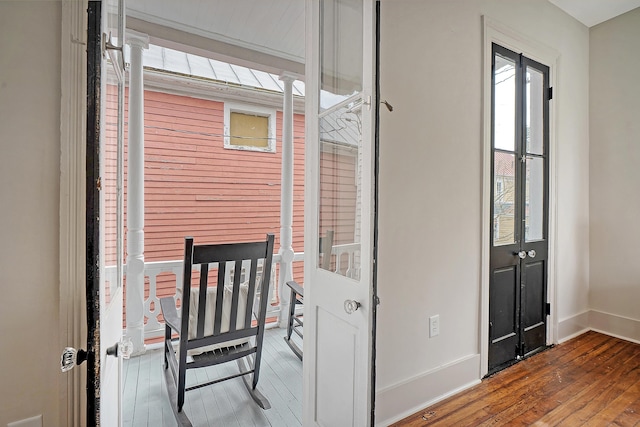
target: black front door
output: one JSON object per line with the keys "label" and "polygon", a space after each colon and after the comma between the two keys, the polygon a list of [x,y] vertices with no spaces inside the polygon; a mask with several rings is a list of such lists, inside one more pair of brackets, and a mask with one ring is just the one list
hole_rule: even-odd
{"label": "black front door", "polygon": [[491,229],[489,304],[489,373],[493,373],[545,347],[548,309],[547,302],[548,206],[549,106],[549,68],[522,55],[494,44],[492,66],[492,156]]}

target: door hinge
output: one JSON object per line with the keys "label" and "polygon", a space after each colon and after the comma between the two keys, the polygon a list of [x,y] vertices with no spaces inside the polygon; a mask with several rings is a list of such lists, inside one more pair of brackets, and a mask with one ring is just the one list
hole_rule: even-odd
{"label": "door hinge", "polygon": [[546,303],[546,315],[550,315],[551,313],[551,305],[550,303]]}
{"label": "door hinge", "polygon": [[97,191],[101,191],[102,189],[101,177],[98,177],[96,183],[96,187]]}
{"label": "door hinge", "polygon": [[553,87],[549,87],[548,90],[548,100],[552,100],[553,98]]}

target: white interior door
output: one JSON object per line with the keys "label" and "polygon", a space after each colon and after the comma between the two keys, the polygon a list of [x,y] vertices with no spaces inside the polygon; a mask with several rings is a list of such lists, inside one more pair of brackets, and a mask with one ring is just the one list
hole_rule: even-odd
{"label": "white interior door", "polygon": [[[100,287],[99,291],[100,307],[99,331],[100,335],[100,426],[122,426],[121,394],[122,388],[122,347],[118,345],[122,339],[123,315],[123,176],[124,94],[124,61],[121,50],[114,49],[113,46],[122,46],[124,37],[124,7],[123,0],[108,0],[102,2],[101,24],[103,43],[103,51],[101,68],[100,115],[100,240]],[[118,349],[116,354],[107,355],[108,348]]]}
{"label": "white interior door", "polygon": [[[304,327],[304,426],[363,426],[371,424],[373,295],[374,177],[375,96],[374,91],[375,51],[374,0],[308,0],[306,4],[307,46],[306,90],[305,300]],[[327,239],[331,236],[331,248],[329,253]]]}

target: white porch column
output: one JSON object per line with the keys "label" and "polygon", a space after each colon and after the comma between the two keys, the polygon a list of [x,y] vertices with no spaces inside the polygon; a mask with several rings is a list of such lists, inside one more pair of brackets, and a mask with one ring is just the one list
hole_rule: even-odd
{"label": "white porch column", "polygon": [[142,57],[144,49],[148,49],[148,35],[132,32],[127,32],[127,43],[130,47],[129,96],[127,179],[127,255],[126,262],[127,266],[126,283],[126,334],[133,344],[133,355],[145,353],[144,338],[144,100],[143,67]]}
{"label": "white porch column", "polygon": [[294,152],[293,141],[293,94],[292,87],[295,77],[284,74],[279,78],[284,84],[283,117],[282,126],[282,160],[281,183],[281,215],[280,242],[279,255],[281,256],[280,273],[278,277],[278,289],[280,300],[280,311],[279,326],[284,329],[287,325],[290,295],[289,288],[284,284],[292,279],[292,264],[294,253],[292,246],[293,197],[293,156]]}

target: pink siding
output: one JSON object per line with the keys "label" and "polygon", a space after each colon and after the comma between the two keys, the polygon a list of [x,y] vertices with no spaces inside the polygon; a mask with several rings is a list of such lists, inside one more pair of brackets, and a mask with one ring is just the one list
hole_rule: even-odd
{"label": "pink siding", "polygon": [[[279,246],[280,217],[282,113],[278,110],[276,120],[277,140],[275,153],[224,149],[223,128],[224,103],[145,90],[145,229],[145,261],[175,260],[183,258],[184,236],[193,236],[196,243],[232,242],[263,239],[268,232],[276,235],[276,250]],[[323,210],[321,229],[335,229],[336,235],[335,244],[353,241],[353,215],[355,199],[355,158],[334,155],[328,160],[335,165],[327,169],[328,176],[323,178],[322,199],[326,206],[335,205],[334,212]],[[295,114],[294,119],[294,172],[293,247],[296,252],[304,251],[304,115]],[[175,277],[168,275],[158,279],[158,296],[174,295],[175,290]],[[107,122],[113,120],[116,107],[113,96],[108,93]],[[106,218],[106,232],[108,241],[115,241],[115,222]],[[294,278],[303,284],[303,263],[294,266]],[[105,175],[105,181],[113,180],[115,175],[111,172]],[[346,199],[336,195],[351,192]],[[114,147],[110,145],[106,150],[113,153]],[[349,212],[338,215],[339,210]]]}

